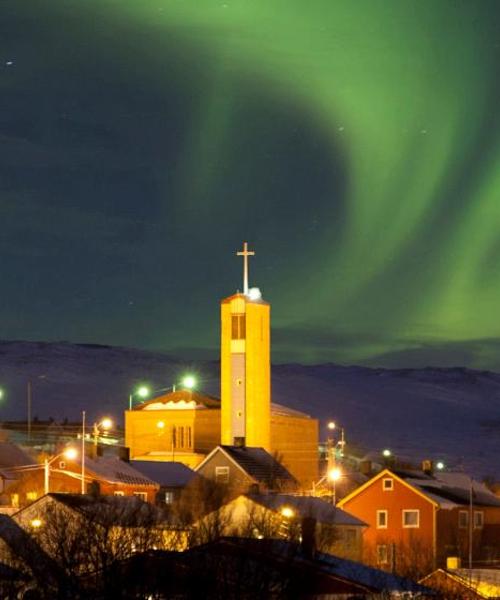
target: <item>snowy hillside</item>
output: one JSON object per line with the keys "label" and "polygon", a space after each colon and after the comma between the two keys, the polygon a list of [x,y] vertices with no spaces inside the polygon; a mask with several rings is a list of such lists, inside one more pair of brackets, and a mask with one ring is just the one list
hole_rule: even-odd
{"label": "snowy hillside", "polygon": [[[443,459],[447,464],[464,468],[479,475],[500,477],[500,374],[459,368],[449,369],[388,370],[359,367],[343,367],[329,364],[320,366],[280,365],[273,367],[273,400],[321,419],[322,439],[326,437],[325,422],[333,418],[345,428],[347,440],[367,452],[378,452],[387,446],[397,455],[420,461],[424,458]],[[153,389],[165,388],[178,381],[185,372],[197,372],[201,390],[219,395],[218,364],[214,362],[187,363],[162,354],[115,347],[58,343],[0,342],[0,385],[6,392],[0,408],[0,419],[26,419],[26,382],[32,381],[32,415],[42,418],[78,420],[84,408],[91,420],[108,413],[120,421],[127,406],[130,391],[140,383],[149,383]]]}

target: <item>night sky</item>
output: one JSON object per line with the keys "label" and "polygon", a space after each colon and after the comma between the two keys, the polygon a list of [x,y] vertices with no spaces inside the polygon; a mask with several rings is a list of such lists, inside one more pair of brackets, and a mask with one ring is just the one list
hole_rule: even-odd
{"label": "night sky", "polygon": [[277,361],[354,363],[389,366],[462,365],[500,370],[500,1],[312,0],[3,0],[0,7],[0,95],[1,339],[60,340],[103,343],[161,350],[186,358],[217,357],[220,299],[241,288],[241,260],[234,255],[245,239],[257,253],[250,266],[250,284],[260,286],[273,311],[273,359]]}

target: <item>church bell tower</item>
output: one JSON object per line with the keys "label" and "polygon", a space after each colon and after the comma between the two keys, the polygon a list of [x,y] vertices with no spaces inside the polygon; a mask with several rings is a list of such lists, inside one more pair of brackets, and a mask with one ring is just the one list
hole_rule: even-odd
{"label": "church bell tower", "polygon": [[270,410],[270,305],[262,299],[259,288],[248,288],[248,258],[256,253],[249,251],[245,241],[242,250],[236,254],[243,257],[243,293],[237,293],[221,301],[221,442],[225,445],[240,445],[252,447],[262,447],[270,453],[271,449],[270,428],[271,415]]}

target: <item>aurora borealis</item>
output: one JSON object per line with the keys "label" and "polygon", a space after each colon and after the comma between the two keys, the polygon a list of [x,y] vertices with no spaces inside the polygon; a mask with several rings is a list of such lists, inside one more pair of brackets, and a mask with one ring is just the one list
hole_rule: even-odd
{"label": "aurora borealis", "polygon": [[241,287],[241,264],[234,254],[245,239],[257,253],[250,270],[251,284],[260,286],[273,308],[274,361],[359,363],[391,366],[460,365],[500,370],[500,82],[500,5],[497,1],[257,0],[88,0],[4,1],[0,41],[0,143],[2,310],[1,338],[98,342],[166,350],[182,356],[217,356],[219,299]]}

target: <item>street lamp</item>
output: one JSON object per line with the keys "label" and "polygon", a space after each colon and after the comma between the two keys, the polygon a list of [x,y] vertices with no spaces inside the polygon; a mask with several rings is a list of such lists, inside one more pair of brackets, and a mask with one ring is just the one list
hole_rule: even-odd
{"label": "street lamp", "polygon": [[133,393],[132,391],[129,395],[129,410],[132,410],[132,404],[133,398],[137,396],[143,399],[149,396],[150,395],[150,391],[149,387],[143,385],[138,388]]}
{"label": "street lamp", "polygon": [[101,431],[108,432],[113,426],[113,421],[108,417],[104,417],[100,422],[95,422],[93,426],[93,430],[94,446],[97,447],[98,443],[99,435]]}
{"label": "street lamp", "polygon": [[330,469],[328,472],[328,478],[332,483],[332,501],[334,507],[336,504],[336,483],[342,476],[342,471],[338,468],[337,467]]}
{"label": "street lamp", "polygon": [[44,461],[44,493],[47,494],[49,493],[49,486],[50,466],[53,462],[62,456],[70,460],[74,460],[78,453],[76,449],[72,447],[68,447],[62,452],[56,455],[49,460],[47,457]]}

